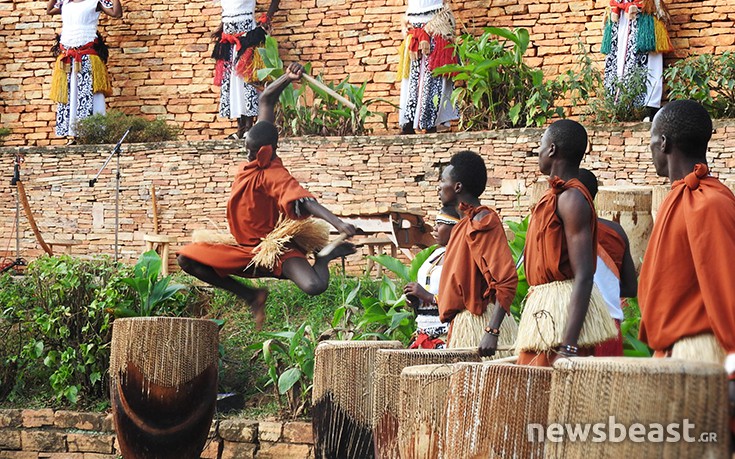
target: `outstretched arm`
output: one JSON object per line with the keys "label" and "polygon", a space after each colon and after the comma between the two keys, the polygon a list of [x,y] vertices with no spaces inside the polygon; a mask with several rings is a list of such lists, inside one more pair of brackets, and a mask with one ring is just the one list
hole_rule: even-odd
{"label": "outstretched arm", "polygon": [[110,7],[105,6],[105,2],[100,2],[98,5],[98,9],[108,15],[114,18],[118,18],[122,17],[122,8],[120,0],[112,0],[112,6]]}
{"label": "outstretched arm", "polygon": [[344,222],[327,209],[317,202],[316,200],[311,199],[309,200],[305,200],[302,205],[305,210],[315,217],[322,219],[330,224],[341,233],[346,234],[353,237],[356,233],[356,228],[351,224]]}
{"label": "outstretched arm", "polygon": [[61,10],[62,9],[58,6],[57,5],[57,1],[59,0],[48,0],[47,5],[47,12],[49,15],[53,15],[60,14]]}
{"label": "outstretched arm", "polygon": [[593,245],[592,222],[593,215],[589,204],[579,191],[572,189],[561,194],[558,201],[557,212],[563,223],[571,267],[574,274],[574,281],[569,308],[567,325],[563,333],[563,345],[577,346],[579,337],[589,306],[590,298],[593,286],[593,281],[596,264],[595,249]]}
{"label": "outstretched arm", "polygon": [[277,11],[278,11],[279,7],[280,0],[271,0],[271,2],[269,8],[267,12],[268,23],[269,25],[272,20],[272,19]]}
{"label": "outstretched arm", "polygon": [[271,123],[275,123],[275,107],[278,102],[280,95],[287,86],[292,82],[300,79],[304,70],[303,66],[297,63],[292,63],[287,68],[284,74],[266,87],[259,97],[259,106],[258,121],[266,121]]}

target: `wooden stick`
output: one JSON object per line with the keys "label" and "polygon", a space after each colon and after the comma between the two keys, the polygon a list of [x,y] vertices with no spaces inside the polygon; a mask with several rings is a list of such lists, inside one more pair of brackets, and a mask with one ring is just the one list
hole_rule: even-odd
{"label": "wooden stick", "polygon": [[159,224],[157,204],[156,196],[155,191],[155,185],[151,184],[150,190],[152,202],[153,226],[154,234],[158,234],[159,230]]}
{"label": "wooden stick", "polygon": [[354,111],[356,110],[356,106],[351,102],[341,95],[320,81],[307,74],[303,73],[302,78],[308,83],[320,89],[325,92],[336,100],[349,108]]}
{"label": "wooden stick", "polygon": [[330,252],[336,247],[345,241],[349,237],[346,233],[341,233],[332,241],[320,251],[317,255],[318,257],[322,257],[326,255]]}

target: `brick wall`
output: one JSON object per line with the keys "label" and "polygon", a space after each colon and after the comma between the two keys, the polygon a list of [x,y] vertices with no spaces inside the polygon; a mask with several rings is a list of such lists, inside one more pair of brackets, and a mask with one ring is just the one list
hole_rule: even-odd
{"label": "brick wall", "polygon": [[[114,81],[114,95],[108,99],[108,107],[129,113],[163,117],[183,127],[185,139],[192,140],[223,138],[232,131],[233,123],[217,118],[218,88],[212,86],[211,33],[219,23],[220,6],[211,0],[125,1],[123,19],[101,19],[101,29],[111,47],[110,72]],[[331,81],[349,77],[352,83],[369,82],[366,97],[383,97],[397,104],[399,91],[393,77],[397,60],[395,49],[400,41],[399,22],[405,9],[404,0],[283,0],[275,22],[275,34],[281,44],[283,60],[309,61]],[[55,33],[60,30],[59,16],[50,17],[45,12],[45,1],[0,0],[0,125],[14,129],[7,145],[44,145],[64,142],[53,137],[54,108],[47,98],[50,86],[52,60],[48,51]],[[460,23],[474,33],[489,25],[530,28],[533,45],[528,52],[529,64],[543,68],[549,77],[576,63],[576,45],[580,39],[600,59],[601,22],[606,0],[571,0],[562,2],[549,0],[454,0],[452,4]],[[670,58],[735,49],[735,0],[678,0],[669,2],[673,20],[670,32],[677,50]],[[397,113],[384,103],[379,109],[390,114],[391,130],[395,127]],[[258,10],[267,9],[266,2],[260,0]]]}
{"label": "brick wall", "polygon": [[[488,187],[482,201],[496,208],[504,220],[526,215],[530,200],[525,190],[537,180],[537,157],[532,155],[542,134],[541,129],[513,129],[504,131],[416,136],[394,136],[291,139],[283,140],[278,152],[294,176],[336,214],[351,215],[373,213],[391,205],[433,214],[438,206],[437,186],[440,169],[457,150],[470,149],[482,153],[489,170]],[[226,228],[225,209],[232,177],[237,164],[243,160],[241,143],[229,141],[193,141],[172,143],[127,145],[123,148],[119,236],[123,261],[135,260],[144,248],[143,234],[153,231],[150,185],[155,184],[162,234],[179,237],[180,245],[186,243],[195,228],[212,228],[213,221]],[[87,184],[103,163],[109,147],[74,146],[70,147],[8,147],[0,149],[0,252],[14,258],[15,190],[9,183],[12,172],[12,153],[21,152],[26,156],[21,175],[40,230],[45,239],[72,239],[82,244],[73,250],[80,255],[111,254],[114,241],[114,160],[93,189]],[[628,184],[663,184],[663,180],[657,177],[650,158],[648,124],[590,128],[591,151],[584,164],[597,173],[603,185]],[[723,179],[735,179],[735,120],[715,122],[716,130],[710,146],[711,168]],[[42,253],[21,210],[21,255],[29,261]]]}
{"label": "brick wall", "polygon": [[[34,410],[2,409],[0,413],[0,459],[116,459],[120,457],[111,414],[67,411],[47,409]],[[235,417],[213,420],[208,441],[201,455],[201,459],[306,459],[312,457],[313,439],[310,422],[255,421]]]}

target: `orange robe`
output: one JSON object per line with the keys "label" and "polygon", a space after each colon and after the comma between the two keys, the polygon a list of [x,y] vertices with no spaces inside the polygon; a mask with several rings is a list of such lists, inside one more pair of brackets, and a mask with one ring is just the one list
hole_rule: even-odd
{"label": "orange robe", "polygon": [[[490,304],[497,302],[508,312],[514,298],[518,281],[517,274],[503,226],[496,212],[484,206],[480,206],[470,210],[453,230],[447,248],[440,281],[438,304],[441,322],[450,322],[458,313],[467,310],[476,315],[482,315]],[[490,211],[481,220],[475,221],[474,216],[481,211]]]}
{"label": "orange robe", "polygon": [[735,289],[733,285],[732,263],[735,258],[735,195],[717,179],[708,175],[707,165],[697,164],[693,172],[672,184],[672,189],[661,205],[643,261],[639,282],[639,303],[641,311],[640,338],[656,351],[667,352],[680,338],[707,333],[713,333],[727,354],[735,353]]}
{"label": "orange robe", "polygon": [[567,243],[562,222],[556,212],[559,195],[568,189],[574,188],[580,191],[588,202],[592,210],[591,226],[593,239],[593,261],[597,256],[598,230],[597,219],[592,198],[584,185],[577,179],[572,179],[565,182],[557,177],[549,179],[550,187],[534,207],[527,232],[525,254],[525,271],[529,284],[533,286],[559,281],[574,279],[574,274],[570,265]]}
{"label": "orange robe", "polygon": [[295,202],[304,198],[313,198],[312,194],[305,190],[285,168],[280,158],[276,157],[270,158],[268,149],[263,149],[255,160],[240,164],[231,189],[231,194],[227,207],[227,218],[230,231],[240,245],[236,246],[223,244],[195,243],[183,247],[179,253],[196,261],[212,267],[222,277],[233,274],[245,277],[253,277],[264,275],[280,276],[282,262],[290,257],[306,257],[301,251],[292,248],[282,255],[273,272],[269,273],[257,272],[252,268],[246,273],[254,255],[252,250],[276,227],[280,213],[291,219],[299,218],[295,212]]}
{"label": "orange robe", "polygon": [[[598,228],[596,214],[592,198],[585,186],[577,179],[571,179],[565,182],[557,177],[549,178],[550,187],[545,193],[533,209],[526,237],[525,257],[524,268],[529,285],[533,286],[572,279],[574,275],[569,258],[567,243],[562,221],[557,213],[558,198],[561,193],[572,188],[579,190],[588,202],[592,210],[591,228],[593,239],[593,260],[597,260]],[[519,354],[517,365],[550,366],[549,354],[524,351]],[[592,355],[594,348],[580,348],[578,355],[583,356]]]}
{"label": "orange robe", "polygon": [[617,269],[618,277],[621,275],[623,262],[625,255],[626,245],[625,240],[621,237],[619,233],[604,223],[598,220],[598,244],[601,247],[614,263]]}

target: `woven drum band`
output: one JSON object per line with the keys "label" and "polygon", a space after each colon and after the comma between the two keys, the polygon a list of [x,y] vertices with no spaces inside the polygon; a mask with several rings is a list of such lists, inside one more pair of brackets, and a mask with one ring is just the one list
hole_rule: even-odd
{"label": "woven drum band", "polygon": [[727,380],[722,365],[665,358],[660,359],[613,357],[600,358],[559,358],[554,364],[548,423],[603,424],[608,427],[612,415],[617,424],[623,425],[626,430],[638,422],[647,428],[654,423],[662,425],[665,430],[672,423],[682,424],[685,419],[694,427],[689,434],[698,440],[702,432],[714,432],[717,436],[717,442],[689,442],[682,440],[675,442],[657,442],[647,441],[636,443],[629,440],[621,442],[564,441],[559,443],[547,442],[546,457],[572,459],[636,457],[641,458],[729,458],[726,438],[729,434]]}
{"label": "woven drum band", "polygon": [[400,376],[400,389],[398,423],[398,446],[400,457],[404,459],[435,459],[438,455],[438,448],[440,437],[443,432],[446,419],[445,409],[447,396],[449,389],[450,378],[454,371],[453,364],[436,364],[405,367]]}
{"label": "woven drum band", "polygon": [[373,425],[374,427],[386,412],[397,417],[399,408],[400,382],[401,373],[404,368],[417,365],[436,364],[449,364],[457,362],[479,362],[480,358],[476,349],[451,350],[434,350],[392,349],[390,350],[379,350],[376,355],[375,363],[373,411]]}
{"label": "woven drum band", "polygon": [[652,192],[653,188],[649,186],[613,186],[609,187],[600,187],[595,200],[595,207],[598,212],[636,212],[644,214],[651,212],[652,206]]}
{"label": "woven drum band", "polygon": [[657,185],[652,187],[652,195],[651,212],[654,220],[658,211],[665,198],[671,190],[670,185]]}
{"label": "woven drum band", "polygon": [[158,317],[116,319],[113,324],[110,370],[112,380],[115,381],[127,372],[128,362],[138,368],[147,380],[164,387],[177,387],[192,380],[210,366],[217,363],[218,355],[218,327],[213,321],[201,319]]}
{"label": "woven drum band", "polygon": [[[489,306],[482,316],[478,316],[466,310],[456,315],[452,321],[450,337],[448,344],[448,349],[463,348],[477,348],[482,338],[486,333],[485,329],[488,323],[490,323],[493,312]],[[500,335],[498,339],[498,347],[510,347],[515,343],[518,333],[518,325],[512,316],[506,316],[500,326]],[[503,358],[513,355],[513,351],[498,351],[491,359]]]}
{"label": "woven drum band", "polygon": [[315,363],[313,387],[313,400],[316,405],[325,395],[331,394],[336,405],[343,410],[355,420],[370,426],[371,421],[373,393],[373,377],[376,353],[380,349],[397,349],[403,347],[401,342],[397,341],[324,341],[318,345],[315,351]]}
{"label": "woven drum band", "polygon": [[[565,280],[531,287],[526,297],[519,327],[518,336],[515,346],[516,354],[525,351],[546,352],[562,344],[563,336],[568,320],[568,308],[571,298],[574,280]],[[578,347],[592,346],[601,343],[617,336],[618,332],[614,321],[609,314],[605,303],[597,286],[593,286],[589,307],[578,340]]]}
{"label": "woven drum band", "polygon": [[440,449],[440,458],[521,458],[528,459],[543,458],[543,444],[527,442],[527,426],[532,423],[546,425],[552,368],[534,367],[495,362],[478,363],[458,363],[454,365],[455,371],[451,377],[446,410],[446,423]]}

